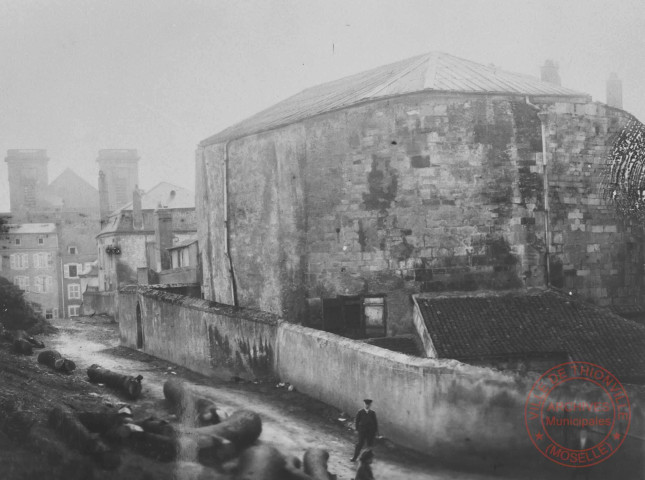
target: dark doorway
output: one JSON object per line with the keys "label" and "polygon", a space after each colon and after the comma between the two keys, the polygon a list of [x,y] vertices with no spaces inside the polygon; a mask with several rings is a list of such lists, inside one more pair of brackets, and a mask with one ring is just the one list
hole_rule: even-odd
{"label": "dark doorway", "polygon": [[335,298],[323,298],[318,307],[319,311],[314,311],[316,302],[309,302],[309,314],[313,317],[320,315],[322,321],[310,326],[343,336],[358,339],[382,337],[386,336],[386,320],[387,316],[385,294],[364,294],[355,296],[340,295]]}
{"label": "dark doorway", "polygon": [[142,349],[144,341],[143,337],[142,318],[140,305],[138,302],[136,308],[137,331],[137,339],[136,343],[137,349]]}

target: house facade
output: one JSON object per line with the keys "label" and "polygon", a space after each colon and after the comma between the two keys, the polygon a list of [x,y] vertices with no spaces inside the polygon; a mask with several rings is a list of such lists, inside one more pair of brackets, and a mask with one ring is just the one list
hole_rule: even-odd
{"label": "house facade", "polygon": [[6,160],[8,165],[10,184],[11,221],[15,223],[24,222],[28,224],[35,222],[50,223],[54,224],[58,237],[57,268],[61,273],[55,277],[60,299],[58,309],[61,316],[71,317],[79,315],[82,302],[82,293],[79,275],[87,264],[96,261],[97,253],[95,237],[100,230],[99,213],[99,194],[97,189],[68,168],[48,184],[48,158],[45,150],[35,149],[33,150],[8,150]]}
{"label": "house facade", "polygon": [[201,285],[201,267],[199,261],[198,243],[195,236],[186,240],[174,244],[168,250],[170,254],[170,268],[159,272],[159,283],[164,284],[186,284]]}
{"label": "house facade", "polygon": [[181,187],[162,182],[144,194],[135,189],[133,201],[109,215],[97,237],[98,255],[99,291],[114,291],[125,285],[138,283],[138,269],[143,269],[152,276],[158,276],[158,272],[171,268],[171,253],[167,250],[175,244],[189,239],[195,235],[197,229],[194,202],[194,193]]}
{"label": "house facade", "polygon": [[66,315],[61,311],[62,295],[60,288],[60,268],[59,245],[56,225],[51,223],[37,224],[7,224],[0,226],[0,276],[5,277],[25,292],[24,297],[31,304],[37,312],[49,319]]}
{"label": "house facade", "polygon": [[293,321],[307,323],[312,316],[325,316],[325,301],[336,300],[350,323],[365,315],[365,304],[354,310],[342,307],[347,296],[351,302],[376,295],[385,299],[388,334],[414,332],[411,293],[428,292],[498,290],[550,285],[574,291],[599,305],[628,305],[643,302],[643,236],[640,226],[621,223],[600,192],[599,183],[614,136],[635,119],[628,112],[596,102],[588,95],[528,76],[513,74],[441,53],[431,53],[311,88],[201,142],[196,161],[198,236],[206,299],[270,311]]}

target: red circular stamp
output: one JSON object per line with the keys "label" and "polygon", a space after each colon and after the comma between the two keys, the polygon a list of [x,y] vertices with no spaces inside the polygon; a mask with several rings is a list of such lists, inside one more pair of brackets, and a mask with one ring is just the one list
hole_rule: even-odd
{"label": "red circular stamp", "polygon": [[631,420],[631,410],[628,396],[624,388],[617,378],[603,367],[587,362],[568,362],[553,367],[543,374],[534,384],[527,398],[525,408],[525,422],[528,433],[533,444],[545,457],[554,462],[567,467],[588,467],[598,464],[613,455],[623,443],[628,432]]}

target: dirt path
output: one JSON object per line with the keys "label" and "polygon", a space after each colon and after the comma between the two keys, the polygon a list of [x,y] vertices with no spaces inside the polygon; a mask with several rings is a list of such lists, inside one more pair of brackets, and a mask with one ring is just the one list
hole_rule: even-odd
{"label": "dirt path", "polygon": [[[276,446],[283,452],[301,457],[307,447],[324,447],[330,452],[330,471],[337,474],[339,479],[354,479],[356,465],[349,461],[353,446],[354,436],[347,423],[338,422],[338,411],[298,393],[276,388],[274,384],[237,383],[232,381],[220,381],[206,378],[179,367],[139,352],[119,346],[117,325],[98,318],[79,318],[72,320],[57,320],[55,324],[60,330],[57,334],[46,338],[46,343],[77,363],[78,369],[74,374],[77,381],[85,382],[85,369],[95,362],[106,368],[144,376],[142,398],[133,404],[135,413],[167,417],[168,413],[164,406],[162,385],[171,376],[177,376],[187,381],[195,391],[212,400],[229,412],[248,407],[258,412],[263,420],[262,442]],[[498,478],[553,478],[552,474],[543,476],[510,470],[502,466],[492,470],[488,466],[464,461],[462,467],[439,466],[437,461],[401,448],[385,441],[375,446],[376,458],[373,468],[377,479],[398,480],[462,479],[475,480]],[[115,405],[124,400],[103,387],[95,387],[98,393],[89,393],[94,401]],[[180,479],[195,478],[185,464],[169,463],[162,468],[174,470],[170,477]],[[27,357],[24,361],[36,361]],[[157,478],[144,476],[139,478]]]}

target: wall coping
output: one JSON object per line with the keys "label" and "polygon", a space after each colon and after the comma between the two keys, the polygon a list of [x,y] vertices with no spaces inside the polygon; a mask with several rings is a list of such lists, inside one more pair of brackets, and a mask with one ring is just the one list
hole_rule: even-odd
{"label": "wall coping", "polygon": [[100,291],[86,290],[83,294],[83,295],[96,296],[112,296],[116,295],[117,291]]}
{"label": "wall coping", "polygon": [[[502,371],[490,368],[466,364],[454,359],[440,359],[417,357],[385,349],[380,347],[327,332],[286,322],[281,322],[279,327],[278,334],[283,330],[306,335],[324,341],[334,342],[348,349],[362,352],[374,358],[375,361],[385,361],[398,364],[403,368],[412,370],[420,368],[425,374],[454,375],[467,376],[484,380],[508,382],[515,383],[521,381],[531,380],[532,375],[521,376],[512,372]],[[277,354],[279,359],[280,354],[278,350]],[[535,378],[539,377],[536,373]]]}
{"label": "wall coping", "polygon": [[278,325],[282,320],[276,315],[266,312],[223,304],[212,301],[189,297],[164,291],[153,286],[130,285],[120,288],[119,295],[141,295],[148,298],[153,298],[163,302],[182,306],[189,309],[202,311],[225,316],[237,318],[270,325]]}

